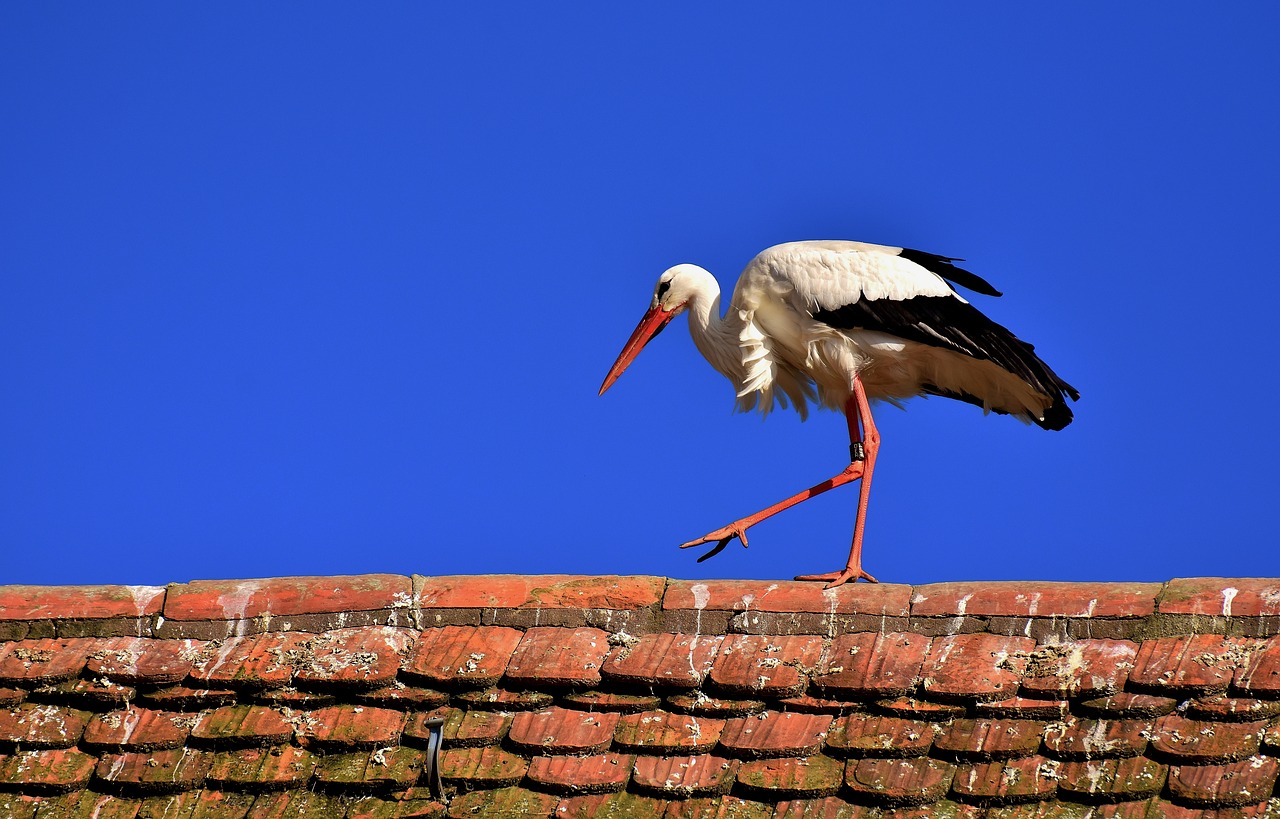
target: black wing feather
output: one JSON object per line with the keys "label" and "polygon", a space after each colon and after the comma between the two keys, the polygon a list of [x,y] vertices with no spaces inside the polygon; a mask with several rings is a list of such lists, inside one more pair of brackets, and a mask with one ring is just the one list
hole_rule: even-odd
{"label": "black wing feather", "polygon": [[[1080,394],[1035,354],[1033,346],[1017,338],[1012,332],[988,318],[973,306],[953,296],[920,296],[902,300],[863,298],[852,304],[831,310],[819,310],[812,315],[815,319],[838,329],[862,329],[884,333],[911,341],[960,353],[976,359],[991,361],[1021,379],[1053,401],[1043,420],[1034,419],[1037,424],[1047,429],[1061,429],[1071,422],[1072,412],[1066,404],[1064,394],[1077,401]],[[925,391],[976,403],[975,398],[942,391],[928,384]]]}
{"label": "black wing feather", "polygon": [[948,257],[907,248],[903,248],[899,253],[901,257],[921,266],[946,280],[980,294],[998,297],[1003,294],[985,280],[970,271],[957,267],[952,263],[964,260],[954,257]]}

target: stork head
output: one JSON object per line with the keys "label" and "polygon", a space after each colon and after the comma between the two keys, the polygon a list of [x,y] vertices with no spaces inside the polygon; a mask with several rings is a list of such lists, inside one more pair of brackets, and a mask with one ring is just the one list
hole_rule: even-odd
{"label": "stork head", "polygon": [[605,379],[600,390],[601,396],[616,381],[650,340],[657,336],[673,318],[682,312],[699,291],[702,284],[711,277],[709,273],[696,265],[681,264],[664,271],[658,279],[650,306],[631,335]]}

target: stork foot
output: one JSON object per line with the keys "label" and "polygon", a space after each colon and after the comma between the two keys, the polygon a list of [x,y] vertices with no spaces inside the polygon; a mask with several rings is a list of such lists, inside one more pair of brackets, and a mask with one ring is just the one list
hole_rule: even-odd
{"label": "stork foot", "polygon": [[746,535],[747,526],[742,525],[741,522],[735,522],[712,532],[700,538],[681,544],[679,548],[684,549],[708,543],[717,543],[710,551],[698,558],[697,562],[701,563],[721,552],[735,538],[740,540],[746,549],[749,545]]}
{"label": "stork foot", "polygon": [[860,568],[852,568],[846,567],[843,571],[820,574],[797,576],[794,580],[801,581],[826,581],[825,589],[836,587],[848,582],[862,579],[872,583],[878,583],[877,579]]}

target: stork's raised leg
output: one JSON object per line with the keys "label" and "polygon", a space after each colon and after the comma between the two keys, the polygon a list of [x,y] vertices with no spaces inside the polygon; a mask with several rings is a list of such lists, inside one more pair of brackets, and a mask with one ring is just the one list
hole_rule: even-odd
{"label": "stork's raised leg", "polygon": [[871,475],[878,450],[880,439],[871,416],[868,400],[860,380],[855,377],[853,394],[846,403],[845,410],[850,436],[851,463],[840,473],[827,480],[775,504],[753,515],[736,521],[701,538],[682,544],[680,549],[715,542],[716,546],[697,561],[701,562],[719,553],[735,538],[741,540],[744,547],[748,546],[746,529],[805,500],[860,478],[862,483],[853,541],[849,561],[843,571],[820,575],[799,576],[797,580],[827,580],[827,588],[840,585],[850,580],[864,579],[873,582],[878,582],[861,568],[861,547]]}

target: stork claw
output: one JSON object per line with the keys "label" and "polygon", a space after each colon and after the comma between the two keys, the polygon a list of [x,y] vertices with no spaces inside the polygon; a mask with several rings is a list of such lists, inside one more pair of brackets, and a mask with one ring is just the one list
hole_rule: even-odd
{"label": "stork claw", "polygon": [[743,547],[747,549],[749,545],[746,535],[746,528],[737,522],[712,532],[700,538],[681,544],[679,548],[684,549],[708,543],[717,543],[712,549],[696,561],[700,563],[720,553],[735,538],[741,540]]}
{"label": "stork claw", "polygon": [[811,575],[805,575],[794,577],[798,581],[828,581],[823,589],[829,589],[842,585],[847,582],[862,579],[872,583],[879,583],[877,579],[860,568],[855,568],[846,567],[843,571]]}

